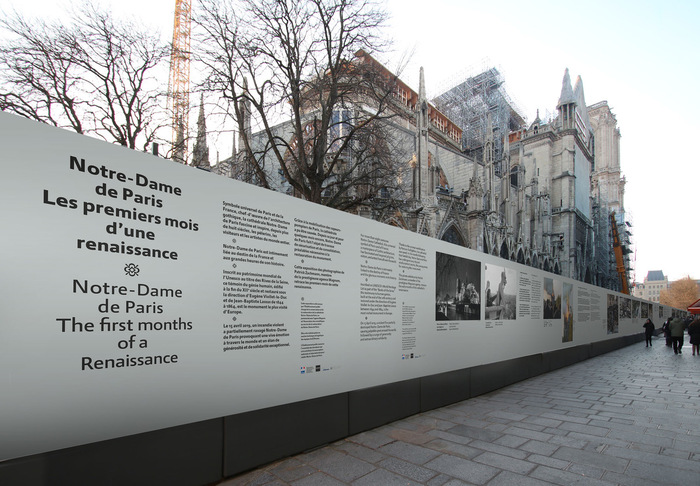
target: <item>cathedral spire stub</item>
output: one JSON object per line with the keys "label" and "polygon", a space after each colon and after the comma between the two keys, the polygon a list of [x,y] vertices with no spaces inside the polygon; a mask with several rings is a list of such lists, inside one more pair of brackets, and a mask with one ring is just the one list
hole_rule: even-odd
{"label": "cathedral spire stub", "polygon": [[201,93],[199,114],[197,124],[197,134],[195,143],[193,148],[192,159],[192,166],[207,170],[210,170],[209,151],[206,140],[206,120],[204,110],[203,94]]}
{"label": "cathedral spire stub", "polygon": [[572,103],[575,103],[576,100],[573,92],[568,68],[566,68],[564,76],[562,82],[562,88],[559,100],[557,106],[558,107]]}
{"label": "cathedral spire stub", "polygon": [[557,107],[559,114],[559,124],[562,129],[571,129],[575,126],[574,122],[576,107],[576,99],[572,87],[568,68],[566,68],[562,84],[562,90]]}
{"label": "cathedral spire stub", "polygon": [[[417,157],[413,180],[413,199],[420,200],[423,195],[423,184],[428,181],[427,173],[424,178],[424,171],[426,173],[429,165],[428,154],[428,139],[429,107],[425,87],[424,68],[420,66],[419,98],[416,107],[416,147]],[[429,190],[424,192],[427,195],[432,192]]]}
{"label": "cathedral spire stub", "polygon": [[239,167],[239,172],[243,181],[251,183],[254,182],[254,173],[251,160],[249,160],[246,143],[246,138],[250,144],[251,128],[251,103],[249,98],[248,81],[244,76],[242,86],[242,95],[238,101],[239,105],[238,113],[240,118],[238,122],[238,138],[236,162]]}

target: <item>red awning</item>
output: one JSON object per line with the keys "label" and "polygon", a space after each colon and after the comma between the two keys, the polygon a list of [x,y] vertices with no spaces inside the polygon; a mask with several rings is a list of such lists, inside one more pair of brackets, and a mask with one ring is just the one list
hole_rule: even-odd
{"label": "red awning", "polygon": [[700,298],[696,301],[687,308],[687,309],[691,314],[696,315],[700,314]]}

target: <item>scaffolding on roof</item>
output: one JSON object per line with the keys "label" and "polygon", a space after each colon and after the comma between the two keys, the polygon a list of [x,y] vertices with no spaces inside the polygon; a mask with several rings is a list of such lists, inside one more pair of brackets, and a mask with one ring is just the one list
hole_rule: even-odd
{"label": "scaffolding on roof", "polygon": [[[526,125],[526,121],[518,108],[506,91],[504,85],[505,81],[498,69],[491,67],[478,74],[470,76],[435,98],[433,102],[440,110],[461,127],[463,131],[462,144],[462,149],[477,160],[481,160],[483,146],[486,139],[487,119],[491,113],[494,142],[494,160],[499,161],[503,158],[503,139],[509,132],[521,129]],[[496,170],[500,176],[500,163]]]}

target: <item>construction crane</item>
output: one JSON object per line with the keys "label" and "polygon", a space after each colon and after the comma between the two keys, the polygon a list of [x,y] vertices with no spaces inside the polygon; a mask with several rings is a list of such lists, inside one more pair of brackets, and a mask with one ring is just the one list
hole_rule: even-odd
{"label": "construction crane", "polygon": [[183,164],[187,162],[188,142],[189,94],[190,72],[190,50],[191,6],[190,0],[175,0],[174,24],[171,57],[168,93],[170,107],[172,111],[172,144],[173,148],[172,159]]}
{"label": "construction crane", "polygon": [[627,272],[624,261],[623,248],[621,243],[614,211],[610,212],[610,219],[613,242],[613,249],[616,261],[616,269],[621,283],[622,293],[629,295],[630,293],[627,276]]}

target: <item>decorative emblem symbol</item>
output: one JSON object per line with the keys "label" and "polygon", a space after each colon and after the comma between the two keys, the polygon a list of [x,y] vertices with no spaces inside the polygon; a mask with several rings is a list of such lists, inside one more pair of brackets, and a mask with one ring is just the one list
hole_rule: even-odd
{"label": "decorative emblem symbol", "polygon": [[124,268],[126,275],[133,277],[138,275],[140,270],[138,266],[136,264],[130,263],[129,262]]}

